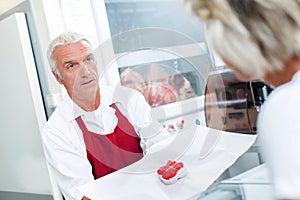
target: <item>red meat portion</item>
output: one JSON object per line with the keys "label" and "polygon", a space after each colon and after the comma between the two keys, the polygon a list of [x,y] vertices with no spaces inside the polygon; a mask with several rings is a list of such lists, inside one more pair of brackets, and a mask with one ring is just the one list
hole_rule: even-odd
{"label": "red meat portion", "polygon": [[167,180],[168,180],[176,176],[177,172],[184,167],[184,164],[181,162],[172,161],[168,161],[167,164],[161,167],[157,170],[157,173],[162,176],[162,178],[166,179]]}

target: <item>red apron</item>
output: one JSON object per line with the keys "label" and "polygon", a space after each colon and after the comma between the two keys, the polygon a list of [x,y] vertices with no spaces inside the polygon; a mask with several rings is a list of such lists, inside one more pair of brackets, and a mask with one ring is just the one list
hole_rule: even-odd
{"label": "red apron", "polygon": [[83,133],[85,143],[87,152],[87,157],[92,166],[93,174],[95,179],[99,178],[131,164],[137,161],[143,157],[143,153],[140,144],[140,139],[137,135],[133,127],[126,117],[121,113],[115,104],[110,105],[116,110],[116,115],[118,119],[118,123],[112,134],[103,135],[91,132],[87,128],[84,123],[81,117],[75,118],[78,124]]}

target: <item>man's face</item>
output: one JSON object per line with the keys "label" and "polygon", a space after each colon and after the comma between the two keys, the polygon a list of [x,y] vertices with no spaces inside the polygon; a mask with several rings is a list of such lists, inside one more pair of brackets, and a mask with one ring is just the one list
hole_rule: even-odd
{"label": "man's face", "polygon": [[91,98],[98,91],[99,85],[98,74],[94,56],[93,56],[90,48],[86,41],[80,41],[75,43],[59,46],[55,49],[53,53],[53,57],[56,61],[58,69],[62,77],[61,80],[55,72],[54,74],[56,78],[59,83],[64,85],[70,97],[74,100],[84,100],[87,98]]}

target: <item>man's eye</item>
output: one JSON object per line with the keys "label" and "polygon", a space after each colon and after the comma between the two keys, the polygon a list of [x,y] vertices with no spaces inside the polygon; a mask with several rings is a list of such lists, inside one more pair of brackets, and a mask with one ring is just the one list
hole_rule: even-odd
{"label": "man's eye", "polygon": [[87,57],[85,61],[86,62],[90,63],[94,62],[94,57],[91,55]]}
{"label": "man's eye", "polygon": [[75,65],[71,63],[67,65],[66,68],[67,69],[71,69],[75,67]]}
{"label": "man's eye", "polygon": [[67,67],[67,69],[71,69],[75,66],[73,64],[69,64]]}

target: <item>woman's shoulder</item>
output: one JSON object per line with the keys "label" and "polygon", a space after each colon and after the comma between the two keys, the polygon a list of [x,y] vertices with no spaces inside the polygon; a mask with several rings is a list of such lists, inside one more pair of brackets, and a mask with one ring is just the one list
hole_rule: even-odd
{"label": "woman's shoulder", "polygon": [[300,110],[300,84],[298,83],[293,82],[289,82],[274,89],[263,104],[261,112],[266,113],[268,114],[268,118],[270,113],[275,117],[274,115],[280,115],[280,117],[284,117],[285,114],[289,116],[291,112],[295,112],[296,110]]}

